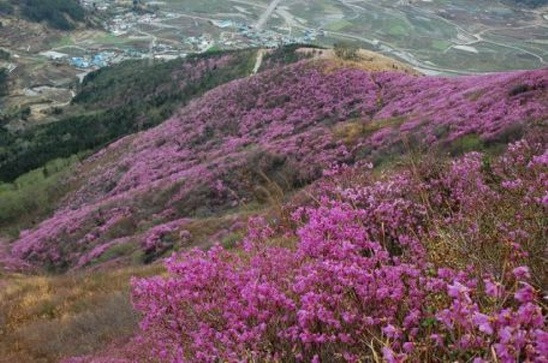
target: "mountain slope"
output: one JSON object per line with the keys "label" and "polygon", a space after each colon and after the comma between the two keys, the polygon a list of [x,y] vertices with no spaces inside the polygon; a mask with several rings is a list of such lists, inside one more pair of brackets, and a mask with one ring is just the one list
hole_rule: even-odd
{"label": "mountain slope", "polygon": [[146,71],[132,78],[128,68],[94,75],[85,86],[78,106],[90,111],[144,103],[148,118],[164,106],[174,113],[167,120],[148,130],[122,129],[121,138],[88,158],[84,153],[52,162],[0,187],[0,231],[16,230],[25,223],[32,227],[9,242],[0,235],[0,355],[11,361],[116,362],[276,361],[303,362],[410,361],[458,361],[489,362],[542,361],[548,354],[546,312],[542,299],[548,287],[546,257],[548,70],[513,72],[461,78],[423,77],[398,63],[375,56],[362,61],[337,59],[325,51],[316,51],[315,59],[298,62],[299,56],[283,51],[264,56],[263,73],[231,81],[207,92],[190,92],[193,98],[164,98],[202,80],[188,83],[183,61],[182,77],[171,77],[179,66],[158,68],[159,78],[141,81]]}
{"label": "mountain slope", "polygon": [[325,177],[308,190],[310,197],[307,202],[287,206],[280,219],[253,219],[242,243],[232,250],[219,246],[208,250],[182,253],[164,261],[169,273],[164,276],[133,280],[132,301],[143,316],[137,337],[127,345],[104,351],[95,362],[114,357],[129,361],[155,359],[162,361],[228,360],[251,356],[256,360],[354,362],[358,361],[417,362],[445,361],[512,362],[519,356],[522,360],[541,361],[548,354],[546,317],[542,301],[548,272],[545,262],[546,232],[544,219],[548,200],[545,188],[547,167],[546,138],[538,134],[510,145],[501,157],[491,158],[476,152],[451,160],[444,160],[437,155],[425,159],[414,157],[380,175],[366,165],[330,169]]}
{"label": "mountain slope", "polygon": [[23,0],[19,1],[9,0],[0,0],[0,16],[5,15],[18,15],[30,21],[39,23],[44,22],[53,28],[66,31],[74,29],[77,24],[85,21],[85,11],[77,0]]}
{"label": "mountain slope", "polygon": [[[0,181],[11,182],[23,174],[45,165],[48,161],[58,158],[66,158],[78,153],[96,150],[115,140],[126,135],[155,126],[170,116],[176,110],[207,91],[232,80],[249,76],[252,72],[256,60],[257,48],[235,51],[212,52],[166,62],[128,61],[90,73],[85,79],[71,105],[61,111],[60,120],[20,131],[6,127],[9,131],[0,129],[4,134],[0,141]],[[281,48],[270,53],[261,70],[269,70],[313,55],[297,53],[298,48],[289,46]]]}
{"label": "mountain slope", "polygon": [[[248,208],[280,191],[286,193],[310,183],[322,175],[322,170],[337,162],[352,163],[363,159],[381,163],[402,153],[409,147],[418,148],[423,145],[455,153],[507,143],[520,138],[527,127],[546,120],[548,73],[544,70],[459,78],[421,77],[389,72],[373,73],[351,68],[334,68],[328,60],[301,63],[229,83],[209,92],[154,129],[124,138],[85,161],[76,173],[80,188],[68,196],[53,216],[32,230],[25,232],[11,247],[12,255],[32,265],[61,270],[104,261],[101,256],[126,257],[139,251],[144,262],[156,258],[167,251],[197,243],[184,232],[197,220],[222,216],[229,211]],[[223,234],[207,239],[210,244],[237,230],[238,218],[222,221]]]}

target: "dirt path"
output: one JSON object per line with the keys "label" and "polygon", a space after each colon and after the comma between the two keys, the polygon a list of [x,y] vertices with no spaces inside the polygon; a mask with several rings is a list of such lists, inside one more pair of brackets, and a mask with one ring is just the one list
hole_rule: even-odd
{"label": "dirt path", "polygon": [[262,64],[262,62],[264,57],[265,51],[264,49],[259,49],[258,53],[257,51],[257,56],[254,68],[252,74],[252,75],[257,74]]}

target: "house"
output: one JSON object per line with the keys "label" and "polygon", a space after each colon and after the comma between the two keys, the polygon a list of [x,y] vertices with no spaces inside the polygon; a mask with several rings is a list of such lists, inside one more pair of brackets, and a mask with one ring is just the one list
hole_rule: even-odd
{"label": "house", "polygon": [[89,68],[90,66],[90,62],[81,57],[72,57],[70,61],[70,64],[75,67],[78,68]]}

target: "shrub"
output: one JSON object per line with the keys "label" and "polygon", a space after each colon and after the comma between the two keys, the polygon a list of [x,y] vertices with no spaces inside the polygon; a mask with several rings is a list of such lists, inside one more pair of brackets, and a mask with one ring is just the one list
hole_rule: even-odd
{"label": "shrub", "polygon": [[[166,263],[170,276],[133,280],[134,306],[144,315],[138,342],[146,347],[146,353],[133,344],[134,352],[162,361],[209,361],[238,359],[296,361],[364,361],[380,356],[388,362],[465,360],[512,362],[516,360],[541,360],[548,352],[546,329],[539,290],[545,283],[547,272],[538,255],[545,246],[545,232],[542,222],[547,205],[542,172],[547,167],[544,145],[522,141],[511,146],[505,155],[495,160],[491,169],[483,169],[481,154],[473,153],[434,169],[425,161],[379,179],[367,175],[361,167],[336,169],[316,187],[318,205],[296,209],[293,218],[298,228],[277,227],[260,220],[253,220],[242,251],[229,251],[217,246],[208,252],[194,251],[169,259]],[[299,239],[295,247],[281,247],[273,242],[281,236]]]}
{"label": "shrub", "polygon": [[479,136],[474,134],[469,134],[452,141],[449,147],[451,155],[461,155],[468,152],[475,151],[481,151],[483,147],[483,143]]}
{"label": "shrub", "polygon": [[341,42],[334,44],[334,51],[337,57],[338,57],[344,60],[358,60],[359,58],[358,51],[359,53],[359,48],[356,44],[346,43],[339,43]]}
{"label": "shrub", "polygon": [[[11,53],[0,48],[0,59],[5,60],[9,60],[11,56]],[[2,6],[0,2],[0,14],[2,11],[1,6]]]}

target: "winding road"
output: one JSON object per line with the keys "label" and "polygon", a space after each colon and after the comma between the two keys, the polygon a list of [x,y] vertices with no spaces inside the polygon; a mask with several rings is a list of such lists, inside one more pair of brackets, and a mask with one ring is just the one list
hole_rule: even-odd
{"label": "winding road", "polygon": [[273,0],[269,5],[266,10],[255,24],[254,27],[257,30],[262,30],[276,8],[283,0]]}

